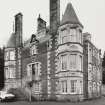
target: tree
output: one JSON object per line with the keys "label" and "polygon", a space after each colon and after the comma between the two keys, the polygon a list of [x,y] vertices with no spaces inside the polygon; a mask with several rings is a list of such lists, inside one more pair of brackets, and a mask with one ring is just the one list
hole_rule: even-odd
{"label": "tree", "polygon": [[103,56],[102,63],[102,83],[105,84],[105,51]]}

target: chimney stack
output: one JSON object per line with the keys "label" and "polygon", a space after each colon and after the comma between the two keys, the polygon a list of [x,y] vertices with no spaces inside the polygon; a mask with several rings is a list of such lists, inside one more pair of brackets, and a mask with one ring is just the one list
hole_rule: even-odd
{"label": "chimney stack", "polygon": [[50,0],[50,33],[54,35],[56,35],[57,34],[57,30],[59,26],[60,22],[60,0]]}
{"label": "chimney stack", "polygon": [[22,46],[22,23],[23,25],[22,21],[23,17],[22,13],[17,13],[19,14],[15,15],[15,27],[16,41],[16,45],[17,47]]}

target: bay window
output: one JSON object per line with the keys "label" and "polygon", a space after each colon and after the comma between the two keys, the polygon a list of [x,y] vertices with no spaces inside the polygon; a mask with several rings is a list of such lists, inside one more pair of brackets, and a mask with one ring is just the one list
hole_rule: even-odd
{"label": "bay window", "polygon": [[69,58],[70,62],[70,69],[75,69],[76,68],[76,64],[77,56],[76,54],[70,54],[70,60]]}
{"label": "bay window", "polygon": [[66,55],[62,55],[61,58],[61,62],[62,70],[66,70],[67,68],[67,55],[65,54]]}
{"label": "bay window", "polygon": [[79,70],[82,71],[82,57],[83,56],[79,55]]}
{"label": "bay window", "polygon": [[70,31],[70,41],[72,42],[76,42],[76,29],[75,28],[71,28]]}
{"label": "bay window", "polygon": [[63,36],[62,39],[62,43],[64,43],[68,42],[68,36]]}
{"label": "bay window", "polygon": [[63,93],[67,93],[67,80],[63,80],[62,82],[61,80],[61,88]]}
{"label": "bay window", "polygon": [[15,52],[14,51],[10,51],[10,60],[15,60]]}
{"label": "bay window", "polygon": [[76,91],[76,86],[77,80],[71,80],[70,83],[71,81],[70,85],[71,83],[71,93],[75,93]]}

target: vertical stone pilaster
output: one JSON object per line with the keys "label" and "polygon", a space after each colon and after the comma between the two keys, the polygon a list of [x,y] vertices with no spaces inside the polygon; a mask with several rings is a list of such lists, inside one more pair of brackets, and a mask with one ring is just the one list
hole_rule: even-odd
{"label": "vertical stone pilaster", "polygon": [[50,76],[50,51],[48,51],[47,54],[47,81],[48,85],[47,83],[48,89],[48,98],[49,98],[51,93],[51,89]]}

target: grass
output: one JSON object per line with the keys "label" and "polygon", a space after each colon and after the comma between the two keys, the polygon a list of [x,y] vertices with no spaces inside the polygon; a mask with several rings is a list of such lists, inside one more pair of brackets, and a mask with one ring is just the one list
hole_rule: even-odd
{"label": "grass", "polygon": [[102,99],[88,100],[90,101],[78,102],[73,103],[69,102],[32,102],[24,101],[10,102],[6,103],[8,102],[0,103],[0,105],[105,105],[105,97],[100,98]]}

